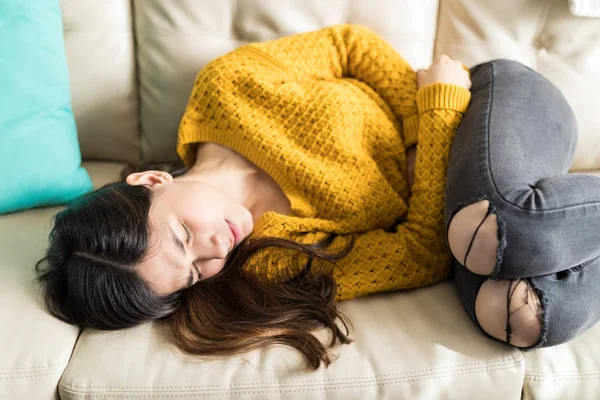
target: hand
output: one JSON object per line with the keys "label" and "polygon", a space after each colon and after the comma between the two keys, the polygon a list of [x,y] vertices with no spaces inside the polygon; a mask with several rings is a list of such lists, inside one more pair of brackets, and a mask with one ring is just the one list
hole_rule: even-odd
{"label": "hand", "polygon": [[417,79],[418,89],[435,83],[444,83],[458,85],[470,90],[471,82],[468,72],[463,68],[463,64],[459,61],[453,60],[446,55],[441,55],[435,59],[431,66],[427,70],[419,69],[417,72]]}

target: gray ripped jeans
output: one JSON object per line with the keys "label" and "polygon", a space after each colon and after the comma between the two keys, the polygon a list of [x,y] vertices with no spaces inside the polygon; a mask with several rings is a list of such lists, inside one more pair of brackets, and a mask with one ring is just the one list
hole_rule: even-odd
{"label": "gray ripped jeans", "polygon": [[[534,342],[519,348],[528,349],[556,345],[570,340],[600,321],[600,178],[584,174],[568,174],[577,141],[576,121],[571,109],[558,89],[536,72],[515,61],[495,60],[471,68],[472,100],[452,144],[447,178],[445,216],[450,240],[453,221],[460,211],[485,199],[485,211],[463,248],[454,247],[453,273],[455,284],[464,307],[475,323],[486,332],[480,318],[487,318],[485,306],[476,305],[481,286],[490,279],[507,282],[505,297],[506,313],[499,313],[505,337],[494,335],[496,339],[510,343],[515,329],[511,321],[511,298],[517,283],[523,282],[538,298],[540,331]],[[486,220],[495,228],[491,246],[487,244],[488,255],[481,255],[480,246],[484,246],[482,226]],[[479,268],[478,264],[489,264],[489,270]]]}

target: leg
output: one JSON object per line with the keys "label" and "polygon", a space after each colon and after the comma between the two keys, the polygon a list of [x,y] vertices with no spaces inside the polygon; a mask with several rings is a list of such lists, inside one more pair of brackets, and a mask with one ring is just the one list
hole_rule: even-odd
{"label": "leg", "polygon": [[454,257],[470,270],[475,273],[481,275],[491,275],[497,262],[498,252],[500,245],[497,216],[490,212],[492,209],[488,200],[481,200],[458,211],[452,219],[448,232],[448,241]]}
{"label": "leg", "polygon": [[451,150],[446,193],[446,217],[450,248],[457,259],[475,273],[492,277],[519,278],[550,274],[581,264],[600,255],[600,178],[588,175],[567,175],[576,143],[576,123],[570,108],[559,91],[540,75],[516,62],[504,60],[498,60],[476,66],[472,71],[472,100],[458,131]]}
{"label": "leg", "polygon": [[[451,151],[446,193],[446,218],[449,244],[454,256],[454,272],[455,284],[464,307],[476,324],[494,338],[526,348],[552,345],[565,342],[600,320],[600,265],[590,268],[600,251],[600,178],[584,175],[567,175],[576,143],[575,120],[569,107],[556,88],[536,73],[515,62],[500,60],[479,65],[472,70],[472,102],[459,128]],[[488,278],[506,278],[489,282]],[[584,302],[592,307],[581,307]]]}
{"label": "leg", "polygon": [[504,341],[516,347],[525,348],[533,346],[540,340],[542,329],[542,311],[539,297],[527,279],[499,279],[485,281],[482,285],[477,296],[475,306],[475,313],[482,329],[491,336],[499,340]]}
{"label": "leg", "polygon": [[545,326],[542,322],[542,313],[539,296],[532,289],[531,285],[527,285],[525,280],[508,280],[504,279],[492,280],[472,272],[459,263],[455,261],[454,276],[454,281],[460,299],[467,313],[479,328],[493,338],[521,348],[541,345],[542,332]]}
{"label": "leg", "polygon": [[476,324],[491,337],[525,350],[541,347],[548,347],[564,343],[574,338],[595,325],[600,321],[600,257],[576,267],[556,273],[532,278],[511,280],[507,279],[491,280],[473,273],[457,262],[454,273],[455,281],[461,301],[467,312]]}

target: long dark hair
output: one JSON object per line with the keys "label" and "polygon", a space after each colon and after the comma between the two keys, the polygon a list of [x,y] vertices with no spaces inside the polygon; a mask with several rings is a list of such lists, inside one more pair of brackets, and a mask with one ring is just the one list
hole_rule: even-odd
{"label": "long dark hair", "polygon": [[[343,344],[350,344],[349,331],[350,320],[336,308],[335,299],[337,287],[330,270],[311,271],[314,257],[334,262],[347,255],[352,248],[353,240],[338,253],[327,252],[335,237],[331,235],[316,244],[304,244],[281,238],[261,238],[247,239],[237,247],[221,272],[186,289],[167,296],[159,296],[137,273],[135,267],[146,255],[148,248],[148,215],[152,191],[143,185],[128,185],[124,181],[107,185],[76,200],[55,216],[46,256],[36,264],[37,280],[42,284],[42,303],[51,314],[64,321],[85,328],[110,330],[126,328],[155,320],[168,340],[184,352],[206,356],[222,356],[242,353],[274,344],[285,344],[297,349],[305,358],[308,370],[318,369],[322,361],[327,367],[334,359],[329,351],[310,331],[326,327],[334,333],[329,346],[334,346],[338,340]],[[296,250],[308,255],[308,261],[298,274],[281,282],[269,282],[241,268],[251,254],[268,246],[276,246]],[[188,171],[179,160],[126,167],[122,172],[122,181],[131,172],[155,169],[169,172],[176,177]],[[344,328],[343,332],[336,323],[338,317]]]}

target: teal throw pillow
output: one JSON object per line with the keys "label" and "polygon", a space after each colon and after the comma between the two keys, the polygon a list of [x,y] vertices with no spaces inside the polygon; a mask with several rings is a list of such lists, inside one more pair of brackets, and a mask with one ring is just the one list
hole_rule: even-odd
{"label": "teal throw pillow", "polygon": [[59,0],[0,0],[0,168],[3,178],[0,187],[0,214],[17,211],[34,207],[64,204],[92,189],[92,184],[86,171],[81,166],[81,157],[74,118],[72,112],[68,70],[64,45],[62,22]]}

